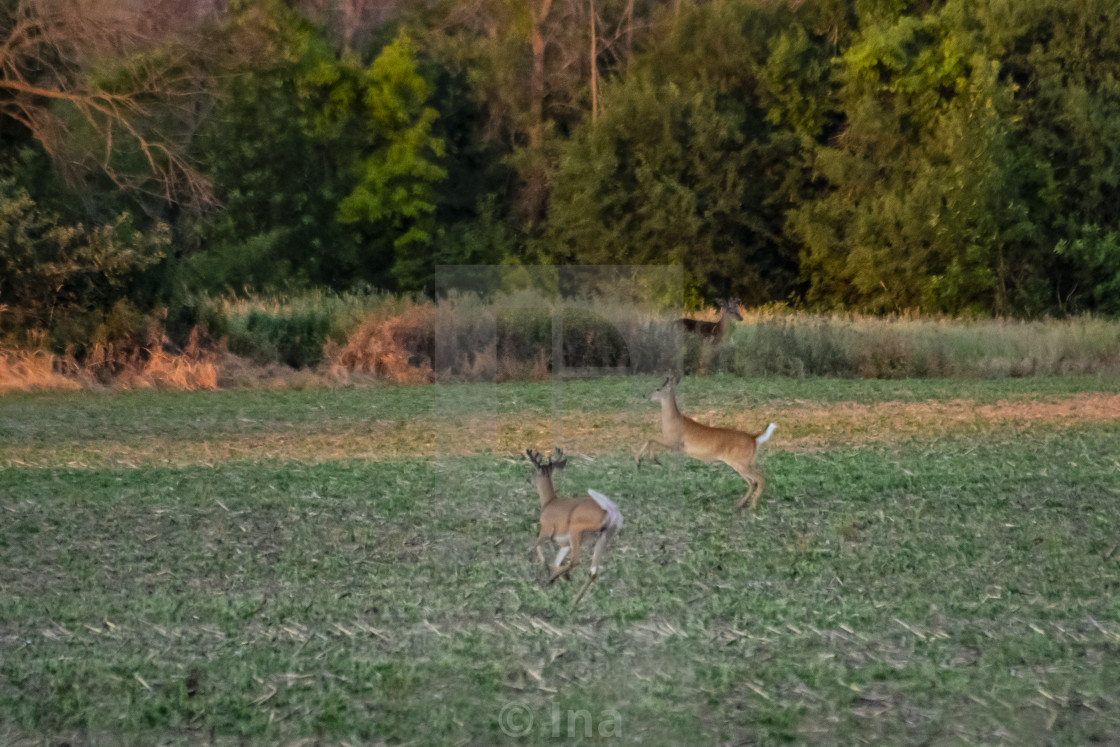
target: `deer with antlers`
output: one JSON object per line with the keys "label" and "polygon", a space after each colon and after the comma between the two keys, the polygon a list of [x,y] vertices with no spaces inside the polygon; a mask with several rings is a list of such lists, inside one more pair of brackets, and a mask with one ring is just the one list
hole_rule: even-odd
{"label": "deer with antlers", "polygon": [[680,381],[679,377],[667,377],[661,386],[651,394],[650,400],[661,402],[661,415],[662,437],[646,440],[637,453],[636,459],[640,469],[642,456],[656,444],[673,451],[680,451],[689,456],[706,461],[717,460],[729,464],[748,484],[748,492],[736,505],[741,510],[749,500],[751,510],[755,508],[765,482],[763,475],[752,465],[759,447],[769,439],[776,428],[776,424],[771,423],[764,433],[752,434],[732,429],[706,426],[682,414],[678,408],[675,399],[674,386]]}
{"label": "deer with antlers", "polygon": [[716,322],[693,319],[685,317],[677,319],[673,324],[681,330],[718,342],[722,339],[727,329],[729,316],[739,321],[743,319],[739,309],[740,303],[738,299],[723,299],[719,300],[721,311],[720,316]]}
{"label": "deer with antlers", "polygon": [[[552,471],[565,468],[567,462],[560,449],[555,449],[555,456],[543,463],[539,453],[527,449],[526,453],[535,468],[529,480],[537,489],[540,499],[540,531],[536,544],[536,550],[547,576],[546,585],[567,574],[579,563],[578,558],[581,541],[589,535],[597,535],[588,578],[573,601],[576,605],[597,576],[600,563],[607,546],[623,525],[623,518],[617,505],[608,497],[594,490],[588,490],[589,498],[558,498],[553,486]],[[541,547],[545,539],[551,539],[559,548],[551,573]],[[567,562],[562,563],[571,552]]]}

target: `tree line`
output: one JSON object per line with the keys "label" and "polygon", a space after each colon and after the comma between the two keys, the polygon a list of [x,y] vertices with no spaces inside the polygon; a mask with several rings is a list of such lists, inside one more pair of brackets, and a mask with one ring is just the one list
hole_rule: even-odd
{"label": "tree line", "polygon": [[1108,0],[542,0],[334,0],[88,1],[0,0],[0,331],[10,339],[21,329],[58,344],[152,321],[190,323],[192,293],[295,293],[310,288],[432,293],[436,264],[680,264],[690,303],[735,295],[748,304],[784,302],[811,309],[1027,316],[1120,310],[1120,7]]}

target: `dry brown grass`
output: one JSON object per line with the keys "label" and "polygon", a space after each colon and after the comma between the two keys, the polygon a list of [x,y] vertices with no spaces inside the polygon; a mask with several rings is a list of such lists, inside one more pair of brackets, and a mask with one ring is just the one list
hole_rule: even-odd
{"label": "dry brown grass", "polygon": [[0,351],[0,392],[19,391],[73,390],[87,388],[204,390],[217,388],[221,351],[203,347],[197,331],[191,333],[187,346],[179,354],[166,351],[167,342],[161,333],[150,332],[146,344],[94,344],[80,362],[71,351],[60,356],[43,351]]}
{"label": "dry brown grass", "polygon": [[60,359],[58,365],[65,373],[89,386],[103,385],[118,389],[161,389],[200,390],[217,388],[219,351],[201,345],[199,330],[192,331],[187,344],[180,354],[167,353],[169,342],[161,330],[152,327],[144,344],[138,345],[129,342],[92,345],[80,363],[69,353]]}
{"label": "dry brown grass", "polygon": [[56,372],[54,368],[54,357],[45,351],[12,351],[0,350],[0,394],[13,391],[23,391],[70,390],[82,388],[79,383]]}
{"label": "dry brown grass", "polygon": [[325,354],[324,366],[333,378],[348,383],[356,374],[395,384],[421,384],[433,381],[433,347],[435,319],[435,306],[430,303],[420,303],[408,307],[397,313],[380,309],[369,314],[341,347],[328,344]]}
{"label": "dry brown grass", "polygon": [[217,389],[240,389],[247,388],[276,390],[287,389],[306,389],[316,387],[329,386],[332,382],[328,377],[317,371],[305,369],[298,370],[278,362],[263,364],[257,363],[247,358],[223,351],[217,362]]}

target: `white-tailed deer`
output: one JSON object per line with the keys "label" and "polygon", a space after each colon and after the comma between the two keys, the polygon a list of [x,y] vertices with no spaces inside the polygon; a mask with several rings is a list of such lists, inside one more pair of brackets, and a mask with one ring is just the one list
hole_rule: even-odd
{"label": "white-tailed deer", "polygon": [[675,321],[674,325],[686,332],[692,333],[718,342],[722,339],[726,331],[729,316],[742,322],[738,299],[720,299],[721,312],[719,319],[715,322],[686,318],[680,318]]}
{"label": "white-tailed deer", "polygon": [[673,387],[680,379],[667,377],[664,383],[651,395],[650,399],[661,403],[662,437],[647,440],[637,453],[637,462],[640,469],[642,456],[656,443],[670,450],[682,452],[689,456],[706,461],[719,460],[731,466],[748,484],[748,492],[736,505],[741,510],[749,500],[750,508],[755,508],[765,482],[763,475],[753,465],[759,446],[769,439],[776,427],[772,422],[762,434],[752,434],[732,429],[706,426],[682,414],[677,406]]}
{"label": "white-tailed deer", "polygon": [[[592,558],[589,577],[573,601],[573,605],[577,604],[597,575],[602,556],[607,546],[623,524],[623,518],[617,505],[607,497],[593,490],[589,490],[589,498],[558,498],[552,483],[552,471],[565,468],[567,461],[560,450],[556,449],[554,458],[542,463],[540,454],[527,449],[526,453],[535,468],[530,481],[537,489],[540,499],[540,531],[536,544],[536,550],[547,576],[546,585],[552,583],[557,578],[570,572],[579,563],[578,556],[581,542],[587,535],[598,534]],[[540,546],[546,538],[552,540],[559,548],[551,573]],[[567,564],[562,563],[571,552]]]}

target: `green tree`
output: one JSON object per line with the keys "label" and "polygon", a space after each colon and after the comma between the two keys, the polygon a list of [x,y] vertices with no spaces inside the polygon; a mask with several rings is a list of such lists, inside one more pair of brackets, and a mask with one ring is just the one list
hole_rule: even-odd
{"label": "green tree", "polygon": [[301,100],[301,83],[318,65],[332,65],[336,53],[317,28],[276,4],[258,4],[235,12],[228,31],[229,46],[239,52],[218,72],[227,84],[195,144],[211,175],[223,210],[199,223],[195,230],[200,249],[188,257],[193,284],[206,288],[265,289],[319,285],[344,288],[357,279],[387,285],[391,258],[366,249],[362,231],[340,225],[336,218],[339,201],[351,186],[347,170],[336,154],[308,129],[305,105]]}
{"label": "green tree", "polygon": [[351,111],[336,118],[327,106],[328,115],[311,128],[330,143],[355,139],[361,158],[355,162],[356,186],[339,202],[339,220],[345,224],[367,224],[392,240],[395,257],[392,272],[402,290],[430,289],[434,271],[432,244],[436,194],[435,185],[448,174],[440,162],[444,152],[444,142],[432,132],[439,113],[427,104],[431,88],[417,70],[417,62],[409,37],[401,35],[385,47],[369,67],[359,71],[350,82],[334,71],[320,69],[325,77],[312,81],[331,103],[349,102]]}
{"label": "green tree", "polygon": [[354,53],[336,51],[320,29],[277,3],[251,4],[234,18],[233,37],[258,51],[259,62],[234,77],[202,140],[225,209],[203,229],[204,251],[190,260],[200,284],[263,288],[321,285],[342,289],[360,284],[413,291],[430,283],[435,185],[444,177],[442,140],[432,133],[438,112],[426,104],[429,86],[419,73],[410,41],[403,35],[383,48],[368,66]]}
{"label": "green tree", "polygon": [[558,147],[584,115],[597,116],[599,81],[626,64],[651,27],[650,16],[659,3],[646,0],[443,0],[427,4],[416,26],[432,56],[464,77],[477,103],[489,116],[481,135],[498,146],[518,178],[515,188],[502,195],[509,203],[503,211],[515,215],[528,232],[540,232],[550,196],[549,169],[554,165]]}
{"label": "green tree", "polygon": [[1060,240],[1055,248],[1056,254],[1071,261],[1074,266],[1066,272],[1078,273],[1072,276],[1083,284],[1077,299],[1079,304],[1105,314],[1120,315],[1120,229],[1104,230],[1095,226],[1083,226],[1076,238]]}
{"label": "green tree", "polygon": [[1116,235],[1120,228],[1120,7],[1106,0],[1026,0],[1011,4],[981,3],[974,9],[991,51],[1001,60],[1001,76],[1014,93],[1014,105],[1007,115],[1023,159],[1038,166],[1031,188],[1035,197],[1032,212],[1043,253],[1036,263],[1046,279],[1049,305],[1060,311],[1095,310],[1115,312],[1116,269],[1120,264]]}
{"label": "green tree", "polygon": [[835,142],[817,148],[814,171],[828,186],[821,196],[801,206],[791,217],[791,230],[803,241],[802,272],[809,285],[807,298],[812,304],[883,312],[909,308],[943,312],[988,311],[1007,313],[1029,307],[1036,276],[1030,269],[1032,255],[1037,255],[1030,212],[1029,172],[1017,154],[1007,125],[1011,91],[1000,83],[998,62],[990,58],[979,38],[970,31],[962,5],[951,3],[938,12],[866,24],[838,61],[839,101],[846,119]]}
{"label": "green tree", "polygon": [[758,89],[774,31],[789,15],[785,12],[730,6],[707,6],[693,9],[672,27],[673,33],[633,59],[631,72],[604,86],[604,110],[596,122],[588,118],[563,147],[553,183],[547,238],[542,244],[546,257],[574,263],[659,263],[683,265],[692,291],[708,297],[734,295],[751,304],[785,298],[796,276],[796,248],[781,236],[788,193],[787,176],[797,170],[798,137],[769,123]]}

